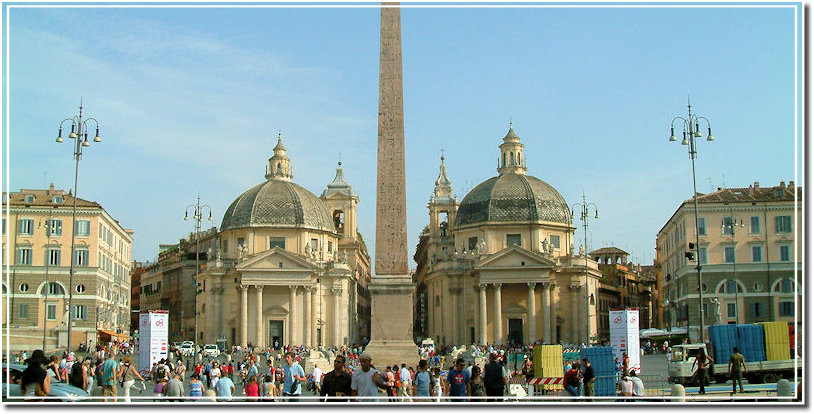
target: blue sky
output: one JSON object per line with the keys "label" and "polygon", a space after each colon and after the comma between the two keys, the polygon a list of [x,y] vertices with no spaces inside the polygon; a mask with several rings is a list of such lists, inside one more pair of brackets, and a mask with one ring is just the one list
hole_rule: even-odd
{"label": "blue sky", "polygon": [[[801,9],[792,3],[749,4],[749,8],[737,5],[674,7],[639,5],[635,7],[406,7],[402,11],[409,254],[411,258],[421,230],[429,221],[426,205],[437,176],[441,148],[445,151],[448,172],[460,201],[472,187],[494,175],[499,146],[511,119],[526,148],[529,173],[556,187],[570,205],[581,201],[582,192],[599,207],[600,219],[589,222],[589,249],[614,245],[629,252],[635,262],[652,263],[656,234],[680,203],[693,193],[687,148],[668,141],[670,119],[685,115],[689,95],[695,112],[711,120],[716,142],[700,141],[696,166],[699,192],[722,186],[745,187],[758,180],[763,187],[793,180],[802,185],[801,90]],[[104,141],[87,148],[80,165],[79,197],[100,202],[123,226],[134,230],[134,260],[155,260],[159,243],[175,243],[194,229],[181,218],[198,193],[213,210],[216,226],[234,198],[261,181],[279,129],[293,163],[294,181],[318,195],[333,178],[340,151],[347,180],[360,195],[359,228],[374,253],[379,17],[378,7],[220,7],[29,7],[24,3],[4,10],[3,78],[4,92],[4,191],[46,187],[50,182],[67,191],[74,183],[71,145],[54,143],[60,120],[75,115],[82,96],[87,113],[100,121]],[[579,220],[576,238],[583,239]]]}

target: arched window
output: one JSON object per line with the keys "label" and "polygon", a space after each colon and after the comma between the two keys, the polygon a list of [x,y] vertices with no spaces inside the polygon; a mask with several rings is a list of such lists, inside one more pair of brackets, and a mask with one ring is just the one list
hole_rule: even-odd
{"label": "arched window", "polygon": [[281,165],[279,162],[277,165],[277,174],[281,174]]}
{"label": "arched window", "polygon": [[735,289],[737,288],[737,293],[743,293],[744,291],[743,287],[733,279],[728,279],[721,282],[718,287],[717,292],[719,294],[734,294],[736,293]]}
{"label": "arched window", "polygon": [[513,166],[515,163],[515,157],[513,152],[510,152],[510,162]]}
{"label": "arched window", "polygon": [[54,282],[50,282],[49,284],[48,282],[47,289],[48,295],[62,295],[66,292],[65,291],[62,286],[58,283]]}
{"label": "arched window", "polygon": [[796,289],[794,281],[790,278],[783,278],[775,283],[773,290],[773,292],[782,293],[793,293]]}
{"label": "arched window", "polygon": [[503,167],[507,166],[506,165],[506,154],[505,152],[501,155],[503,155],[502,164]]}

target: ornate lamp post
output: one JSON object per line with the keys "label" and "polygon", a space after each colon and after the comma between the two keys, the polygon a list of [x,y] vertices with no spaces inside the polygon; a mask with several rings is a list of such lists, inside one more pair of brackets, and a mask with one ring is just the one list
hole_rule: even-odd
{"label": "ornate lamp post", "polygon": [[196,260],[194,286],[195,290],[195,303],[194,342],[198,341],[198,296],[199,292],[198,285],[199,268],[200,240],[199,234],[203,215],[203,208],[208,209],[209,214],[208,221],[213,221],[211,207],[205,204],[203,205],[200,204],[200,195],[198,195],[195,204],[187,206],[185,213],[184,220],[189,220],[189,211],[191,207],[193,210],[193,220],[195,220],[196,242]]}
{"label": "ornate lamp post", "polygon": [[699,121],[704,120],[707,125],[708,131],[707,141],[714,141],[714,137],[711,133],[711,127],[708,119],[692,113],[690,104],[688,98],[688,113],[687,118],[679,116],[675,117],[671,122],[671,134],[668,141],[674,142],[678,140],[674,133],[674,126],[677,120],[683,121],[683,137],[681,144],[687,146],[689,156],[691,160],[693,184],[693,196],[695,223],[696,243],[689,247],[695,251],[695,256],[697,276],[699,304],[699,316],[700,338],[701,343],[705,343],[703,302],[702,281],[702,277],[699,251],[700,247],[700,241],[698,215],[698,209],[696,183],[695,160],[697,156],[696,143],[696,138],[702,137],[700,130]]}
{"label": "ornate lamp post", "polygon": [[580,215],[580,219],[582,222],[584,236],[585,256],[585,289],[586,311],[586,346],[590,345],[590,296],[588,288],[588,283],[589,279],[588,274],[588,251],[587,240],[588,220],[590,211],[590,207],[593,207],[594,217],[599,220],[598,207],[593,203],[587,203],[584,191],[582,203],[575,203],[572,207],[571,215],[574,216],[574,211],[576,207],[579,207]]}
{"label": "ornate lamp post", "polygon": [[738,288],[736,268],[736,242],[736,228],[744,226],[742,217],[735,218],[733,207],[729,204],[730,214],[729,221],[722,219],[721,223],[722,233],[731,235],[733,246],[733,272],[735,300],[735,312],[736,324],[739,323],[739,307]]}
{"label": "ornate lamp post", "polygon": [[71,248],[68,294],[69,296],[68,306],[67,349],[71,351],[71,341],[73,313],[72,302],[74,288],[73,283],[74,270],[75,260],[76,216],[78,192],[77,188],[79,163],[84,147],[90,146],[87,130],[89,121],[93,121],[96,127],[96,132],[92,142],[101,142],[99,125],[97,121],[94,117],[90,117],[83,119],[83,108],[81,101],[78,116],[76,116],[64,119],[60,124],[58,136],[55,142],[60,143],[64,142],[62,135],[64,122],[71,121],[71,132],[67,137],[74,140],[75,178],[73,193]]}

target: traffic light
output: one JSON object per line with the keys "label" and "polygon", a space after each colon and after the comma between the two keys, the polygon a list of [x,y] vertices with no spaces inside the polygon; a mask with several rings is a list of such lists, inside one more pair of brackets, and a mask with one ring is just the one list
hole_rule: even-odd
{"label": "traffic light", "polygon": [[695,243],[689,241],[688,245],[689,251],[685,252],[684,255],[689,261],[694,261],[695,259]]}

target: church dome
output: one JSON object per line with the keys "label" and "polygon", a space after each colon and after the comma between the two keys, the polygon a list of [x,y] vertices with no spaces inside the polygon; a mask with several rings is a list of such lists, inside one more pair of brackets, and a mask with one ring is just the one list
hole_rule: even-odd
{"label": "church dome", "polygon": [[270,227],[311,229],[335,232],[333,221],[325,203],[309,191],[301,186],[290,181],[293,176],[291,171],[290,160],[285,154],[286,150],[279,135],[278,140],[266,171],[266,182],[256,185],[239,196],[227,209],[222,221],[221,230],[248,227]]}
{"label": "church dome", "polygon": [[459,227],[491,222],[531,222],[548,221],[566,224],[570,224],[571,220],[570,210],[566,202],[559,192],[547,183],[535,177],[522,174],[504,174],[499,176],[488,179],[477,186],[464,197],[457,212],[455,226]]}
{"label": "church dome", "polygon": [[306,189],[290,181],[276,180],[271,180],[255,186],[237,197],[224,214],[221,229],[225,230],[233,228],[267,226],[290,228],[304,228],[318,230],[335,231],[331,217],[324,203],[312,193]]}

